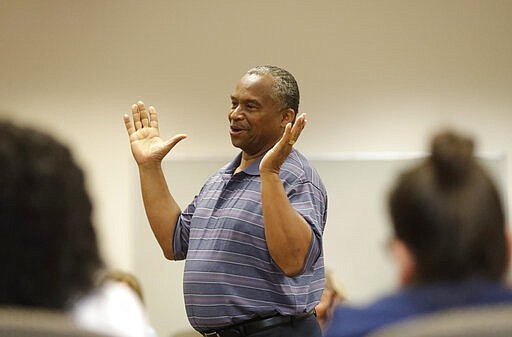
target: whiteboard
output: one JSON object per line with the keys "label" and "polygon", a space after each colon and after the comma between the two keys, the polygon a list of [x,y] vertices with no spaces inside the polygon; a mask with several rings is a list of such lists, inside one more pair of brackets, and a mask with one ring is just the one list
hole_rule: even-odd
{"label": "whiteboard", "polygon": [[[366,302],[393,290],[396,285],[395,271],[386,249],[386,242],[390,235],[390,228],[386,200],[390,187],[399,173],[424,158],[425,154],[419,153],[364,153],[352,154],[342,153],[309,157],[312,164],[320,174],[328,192],[328,217],[324,235],[324,253],[326,266],[333,270],[343,285],[349,300],[359,304]],[[134,272],[142,281],[150,319],[160,337],[169,337],[179,331],[190,330],[184,307],[182,287],[182,277],[184,262],[173,262],[165,260],[146,220],[138,183],[134,195],[133,252]],[[199,190],[206,179],[233,158],[218,157],[214,158],[172,158],[163,162],[163,168],[171,192],[183,209]],[[505,182],[505,157],[501,155],[479,157],[482,163],[494,178],[503,197]],[[134,171],[134,181],[139,181]]]}

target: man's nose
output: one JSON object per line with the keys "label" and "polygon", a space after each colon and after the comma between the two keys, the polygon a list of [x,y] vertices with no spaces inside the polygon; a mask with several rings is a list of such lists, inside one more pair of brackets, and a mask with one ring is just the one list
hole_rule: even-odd
{"label": "man's nose", "polygon": [[231,108],[230,114],[230,118],[233,119],[240,119],[242,116],[242,110],[239,104],[236,108],[232,109]]}

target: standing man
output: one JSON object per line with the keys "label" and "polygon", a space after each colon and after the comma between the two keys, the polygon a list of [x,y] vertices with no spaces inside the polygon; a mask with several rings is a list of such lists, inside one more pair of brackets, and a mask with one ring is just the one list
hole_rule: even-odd
{"label": "standing man", "polygon": [[123,118],[129,135],[133,155],[138,164],[144,205],[151,228],[166,258],[173,260],[186,259],[184,275],[184,292],[187,315],[192,326],[205,336],[322,336],[313,310],[320,298],[324,283],[322,236],[326,220],[327,196],[326,191],[317,173],[302,154],[293,148],[306,123],[304,114],[297,118],[299,95],[297,83],[289,72],[274,66],[259,66],[250,70],[239,80],[231,97],[229,116],[231,143],[242,150],[238,156],[207,180],[199,193],[183,212],[170,193],[161,168],[161,160],[186,135],[176,135],[165,142],[160,138],[156,110],[151,106],[148,113],[143,102],[132,105],[132,122],[127,114]]}

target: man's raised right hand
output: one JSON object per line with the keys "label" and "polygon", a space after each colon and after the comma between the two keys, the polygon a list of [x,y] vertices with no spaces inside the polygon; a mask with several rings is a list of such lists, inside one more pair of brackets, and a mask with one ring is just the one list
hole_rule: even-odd
{"label": "man's raised right hand", "polygon": [[139,101],[131,106],[133,122],[127,113],[123,117],[125,126],[129,136],[132,153],[139,167],[150,166],[155,164],[159,165],[168,152],[180,141],[187,137],[183,134],[178,134],[165,141],[160,138],[158,123],[158,118],[156,110],[153,106],[149,106],[149,115],[143,102]]}

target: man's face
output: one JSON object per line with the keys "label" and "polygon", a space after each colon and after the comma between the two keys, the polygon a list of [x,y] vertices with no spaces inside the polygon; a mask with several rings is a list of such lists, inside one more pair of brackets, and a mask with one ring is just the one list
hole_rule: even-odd
{"label": "man's face", "polygon": [[270,148],[281,138],[286,122],[283,118],[283,110],[279,101],[272,96],[274,80],[271,76],[267,75],[262,76],[253,74],[251,75],[246,74],[239,80],[231,97],[231,108],[228,115],[230,123],[230,136],[233,145],[241,149],[246,155],[255,156],[262,154]]}

